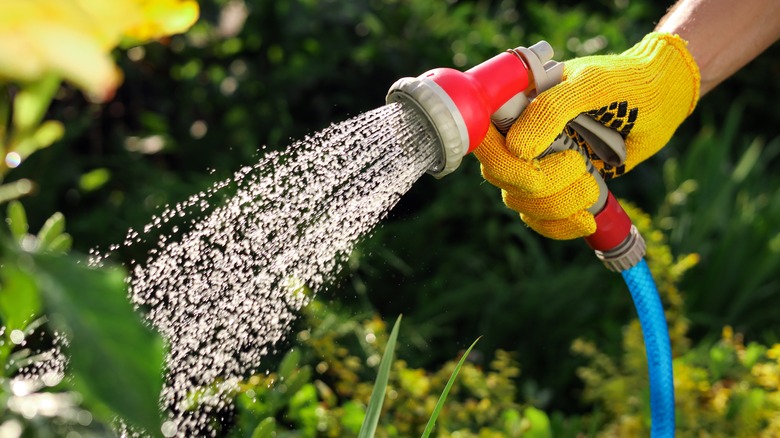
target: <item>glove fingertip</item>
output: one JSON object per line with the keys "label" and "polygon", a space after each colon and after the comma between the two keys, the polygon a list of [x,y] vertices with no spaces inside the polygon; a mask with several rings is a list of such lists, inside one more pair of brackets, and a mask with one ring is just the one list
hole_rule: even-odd
{"label": "glove fingertip", "polygon": [[571,240],[592,235],[596,230],[596,224],[594,216],[585,210],[577,212],[568,218],[555,220],[540,220],[521,213],[520,217],[528,226],[538,233],[545,237],[556,240]]}

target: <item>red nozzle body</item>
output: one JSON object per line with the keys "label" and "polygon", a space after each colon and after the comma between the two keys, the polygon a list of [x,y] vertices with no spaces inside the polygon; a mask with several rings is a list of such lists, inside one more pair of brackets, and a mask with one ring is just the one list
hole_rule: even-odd
{"label": "red nozzle body", "polygon": [[424,73],[420,78],[428,78],[437,84],[452,100],[463,119],[467,128],[469,141],[466,153],[472,152],[483,140],[488,130],[490,122],[490,116],[510,99],[527,88],[529,84],[528,68],[521,58],[513,53],[504,52],[464,72],[447,68],[437,68]]}
{"label": "red nozzle body", "polygon": [[606,202],[601,211],[594,215],[596,221],[597,229],[593,234],[584,238],[587,243],[592,249],[600,251],[608,251],[612,250],[618,246],[629,236],[632,224],[630,219],[610,190],[609,190]]}
{"label": "red nozzle body", "polygon": [[609,191],[604,208],[593,216],[596,221],[597,229],[593,234],[584,238],[587,244],[594,250],[596,255],[608,269],[617,272],[622,272],[636,265],[644,256],[646,252],[645,242],[616,198]]}

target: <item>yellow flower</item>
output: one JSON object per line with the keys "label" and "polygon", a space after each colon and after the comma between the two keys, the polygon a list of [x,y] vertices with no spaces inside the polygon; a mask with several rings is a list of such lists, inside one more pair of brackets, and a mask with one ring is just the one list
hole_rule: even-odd
{"label": "yellow flower", "polygon": [[710,402],[712,407],[714,411],[720,415],[725,413],[733,391],[729,388],[725,387],[720,384],[717,384],[712,387],[712,397]]}
{"label": "yellow flower", "polygon": [[118,44],[120,37],[128,38],[138,43],[160,38],[185,31],[195,23],[199,16],[199,4],[194,0],[73,0],[85,11],[95,18],[103,31],[109,38],[111,49]]}
{"label": "yellow flower", "polygon": [[126,29],[123,35],[138,41],[145,41],[183,32],[193,25],[199,16],[199,7],[197,2],[192,0],[138,0],[137,3],[140,9],[141,20]]}
{"label": "yellow flower", "polygon": [[780,344],[774,344],[767,352],[767,357],[771,359],[776,360],[779,364],[780,362]]}
{"label": "yellow flower", "polygon": [[128,29],[136,25],[143,20],[138,0],[64,0],[75,5],[82,11],[90,17],[97,29],[96,36],[102,46],[106,51],[110,51],[117,46]]}
{"label": "yellow flower", "polygon": [[776,390],[780,389],[780,371],[776,363],[760,363],[753,366],[751,373],[756,379],[758,384],[768,389]]}
{"label": "yellow flower", "polygon": [[109,98],[121,79],[121,75],[101,43],[100,34],[90,17],[68,0],[6,0],[0,3],[0,70],[0,80],[28,82],[39,80],[49,73],[54,73],[72,82],[99,100]]}
{"label": "yellow flower", "polygon": [[192,0],[2,0],[0,4],[0,81],[34,82],[53,72],[87,92],[95,100],[102,101],[110,98],[121,81],[121,73],[114,64],[110,54],[123,38],[131,38],[138,43],[185,31],[197,20],[199,12],[198,4]]}

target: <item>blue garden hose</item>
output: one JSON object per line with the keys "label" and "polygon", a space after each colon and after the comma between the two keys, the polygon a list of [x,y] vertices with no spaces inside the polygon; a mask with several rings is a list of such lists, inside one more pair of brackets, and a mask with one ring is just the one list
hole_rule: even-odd
{"label": "blue garden hose", "polygon": [[646,262],[643,258],[634,266],[621,272],[630,292],[635,305],[642,330],[646,351],[648,365],[650,392],[651,414],[651,437],[656,438],[674,437],[675,431],[675,406],[672,357],[669,333],[663,307],[654,280]]}

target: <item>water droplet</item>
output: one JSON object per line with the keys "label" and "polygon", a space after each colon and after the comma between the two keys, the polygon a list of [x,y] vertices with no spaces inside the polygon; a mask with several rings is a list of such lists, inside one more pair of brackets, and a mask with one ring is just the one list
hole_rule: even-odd
{"label": "water droplet", "polygon": [[164,437],[172,437],[176,435],[177,431],[177,427],[175,423],[171,421],[167,421],[163,423],[161,427],[161,431]]}
{"label": "water droplet", "polygon": [[[437,162],[436,139],[424,121],[399,104],[391,104],[338,123],[294,143],[283,151],[267,151],[258,163],[244,167],[228,178],[176,205],[167,207],[140,231],[129,230],[123,247],[142,241],[155,245],[143,261],[129,268],[131,299],[135,307],[148,309],[147,320],[167,339],[169,346],[166,381],[161,398],[165,411],[183,413],[174,415],[163,425],[164,436],[189,436],[209,429],[210,414],[227,405],[239,382],[260,364],[288,335],[298,313],[311,297],[326,288],[345,265],[355,245],[372,231],[416,181]],[[212,392],[199,398],[200,409],[191,409],[191,394],[200,388],[213,388],[216,381],[223,382]],[[175,217],[184,218],[166,235],[163,225]],[[109,256],[96,251],[91,255],[95,264]],[[378,354],[368,358],[371,364],[380,362]],[[375,335],[367,334],[366,342],[375,343]]]}

